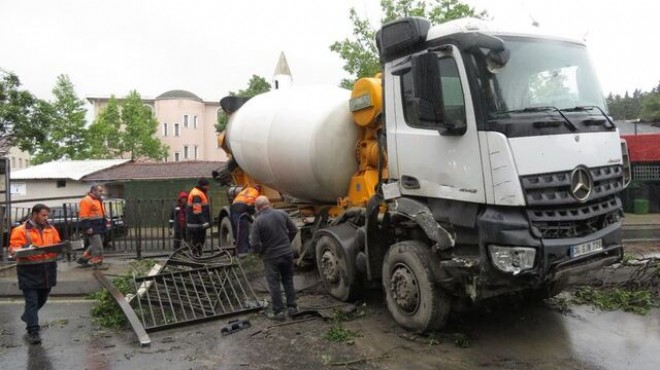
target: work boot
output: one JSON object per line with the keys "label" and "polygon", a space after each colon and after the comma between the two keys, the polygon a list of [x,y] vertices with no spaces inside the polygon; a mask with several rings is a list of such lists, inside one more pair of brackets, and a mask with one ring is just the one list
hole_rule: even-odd
{"label": "work boot", "polygon": [[75,261],[79,264],[83,266],[88,266],[89,264],[89,260],[83,257],[80,257]]}
{"label": "work boot", "polygon": [[298,308],[295,306],[290,306],[292,307],[288,307],[287,314],[288,312],[288,316],[292,318],[296,316],[299,312]]}
{"label": "work boot", "polygon": [[110,266],[106,263],[101,263],[103,262],[99,263],[92,264],[94,270],[107,270],[109,267]]}
{"label": "work boot", "polygon": [[284,312],[279,311],[281,312],[274,313],[274,312],[270,310],[266,310],[265,312],[265,316],[270,319],[276,321],[285,321],[286,319]]}
{"label": "work boot", "polygon": [[30,344],[36,345],[41,343],[41,339],[38,331],[28,331],[26,335],[25,336],[26,341]]}

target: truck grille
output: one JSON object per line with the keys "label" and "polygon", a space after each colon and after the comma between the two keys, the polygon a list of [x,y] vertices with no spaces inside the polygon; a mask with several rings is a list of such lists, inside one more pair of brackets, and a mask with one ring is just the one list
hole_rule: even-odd
{"label": "truck grille", "polygon": [[621,214],[621,203],[616,194],[623,189],[623,171],[621,165],[588,169],[594,181],[593,189],[586,203],[580,203],[570,195],[570,181],[571,171],[521,177],[521,182],[529,208],[527,212],[534,236],[551,239],[583,237],[602,229],[613,223],[618,221]]}

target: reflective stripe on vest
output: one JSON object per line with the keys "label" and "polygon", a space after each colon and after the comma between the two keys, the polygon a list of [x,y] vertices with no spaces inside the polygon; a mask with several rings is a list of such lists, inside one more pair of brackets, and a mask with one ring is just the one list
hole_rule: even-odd
{"label": "reflective stripe on vest", "polygon": [[[193,214],[197,215],[201,214],[204,206],[208,206],[208,200],[205,193],[197,188],[193,188],[190,193],[188,197],[187,205],[191,208]],[[194,197],[199,197],[202,201],[194,201]]]}

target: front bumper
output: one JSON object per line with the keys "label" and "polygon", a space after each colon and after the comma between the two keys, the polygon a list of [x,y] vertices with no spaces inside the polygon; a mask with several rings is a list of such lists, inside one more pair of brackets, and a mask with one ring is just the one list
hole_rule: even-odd
{"label": "front bumper", "polygon": [[[522,209],[498,207],[488,207],[478,219],[479,235],[479,263],[478,276],[473,279],[477,296],[481,298],[518,291],[538,288],[560,280],[564,284],[574,281],[584,275],[618,261],[623,256],[621,222],[616,222],[586,236],[578,238],[546,239],[535,237],[532,233],[527,219]],[[493,266],[488,249],[489,244],[508,246],[531,247],[537,250],[534,267],[514,275],[500,271]],[[602,241],[602,250],[577,257],[571,257],[570,252],[571,247],[599,239]]]}

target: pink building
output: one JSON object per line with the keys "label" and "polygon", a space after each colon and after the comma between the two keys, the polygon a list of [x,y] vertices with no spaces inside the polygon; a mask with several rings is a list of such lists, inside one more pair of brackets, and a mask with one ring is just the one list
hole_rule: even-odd
{"label": "pink building", "polygon": [[[169,154],[163,161],[223,161],[227,159],[223,150],[218,147],[215,129],[218,111],[220,109],[219,102],[206,102],[194,94],[184,90],[171,90],[160,95],[154,99],[143,99],[144,104],[152,109],[159,123],[158,138],[169,147]],[[94,119],[100,113],[101,109],[106,106],[109,98],[105,97],[88,97],[87,100],[94,106]]]}

